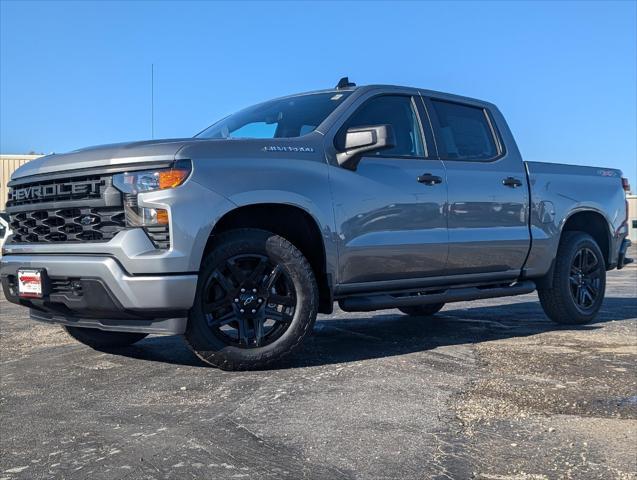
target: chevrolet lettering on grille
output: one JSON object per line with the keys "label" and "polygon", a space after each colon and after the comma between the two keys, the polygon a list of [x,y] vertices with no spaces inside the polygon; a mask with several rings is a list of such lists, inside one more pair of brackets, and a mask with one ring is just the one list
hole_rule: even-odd
{"label": "chevrolet lettering on grille", "polygon": [[11,188],[9,191],[9,201],[21,201],[39,199],[64,195],[79,195],[89,193],[99,193],[99,187],[102,180],[86,180],[88,181],[60,183],[47,185],[33,185],[21,188]]}

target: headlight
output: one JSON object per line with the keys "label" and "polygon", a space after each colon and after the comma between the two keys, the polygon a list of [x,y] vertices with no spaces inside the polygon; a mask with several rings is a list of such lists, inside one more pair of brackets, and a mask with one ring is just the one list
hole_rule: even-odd
{"label": "headlight", "polygon": [[174,188],[184,183],[190,174],[193,166],[189,160],[181,160],[174,163],[172,167],[164,169],[126,172],[117,174],[113,176],[113,186],[125,194],[130,194],[135,195],[140,193],[165,189]]}
{"label": "headlight", "polygon": [[138,203],[138,194],[141,193],[173,188],[180,186],[186,181],[192,170],[191,160],[181,160],[176,162],[170,168],[127,172],[113,175],[113,186],[123,193],[123,199],[126,224],[131,227],[143,227],[146,232],[157,248],[165,249],[170,247],[169,216],[167,209],[140,207]]}

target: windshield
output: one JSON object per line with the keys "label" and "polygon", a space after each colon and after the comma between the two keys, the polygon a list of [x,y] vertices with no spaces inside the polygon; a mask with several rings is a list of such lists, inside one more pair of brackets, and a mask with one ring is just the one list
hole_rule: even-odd
{"label": "windshield", "polygon": [[351,92],[334,91],[332,92],[300,95],[266,102],[244,109],[221,120],[196,136],[200,138],[284,138],[298,137],[314,131],[317,127]]}

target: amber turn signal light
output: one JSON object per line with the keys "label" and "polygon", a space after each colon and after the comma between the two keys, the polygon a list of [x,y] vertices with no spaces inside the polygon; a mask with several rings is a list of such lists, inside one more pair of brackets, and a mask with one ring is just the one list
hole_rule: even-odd
{"label": "amber turn signal light", "polygon": [[168,170],[162,170],[158,171],[159,177],[159,188],[162,189],[174,188],[182,184],[187,178],[191,171],[186,169],[173,168]]}
{"label": "amber turn signal light", "polygon": [[[169,220],[168,211],[164,209],[157,209],[156,212],[156,223],[160,225],[167,225],[169,224]],[[171,187],[166,187],[169,188]]]}

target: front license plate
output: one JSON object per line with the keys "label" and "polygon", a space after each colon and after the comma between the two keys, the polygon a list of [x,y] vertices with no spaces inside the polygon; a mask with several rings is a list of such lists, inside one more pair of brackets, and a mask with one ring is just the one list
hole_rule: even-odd
{"label": "front license plate", "polygon": [[42,269],[19,269],[17,273],[18,279],[18,291],[19,297],[28,298],[43,298],[43,292]]}

